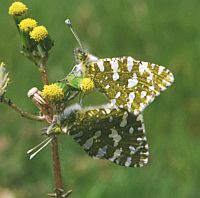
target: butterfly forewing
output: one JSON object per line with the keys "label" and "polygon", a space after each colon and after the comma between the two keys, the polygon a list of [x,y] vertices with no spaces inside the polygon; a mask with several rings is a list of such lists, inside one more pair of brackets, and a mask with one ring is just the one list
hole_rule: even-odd
{"label": "butterfly forewing", "polygon": [[174,79],[172,73],[167,69],[165,67],[150,63],[136,60],[131,57],[123,57],[121,58],[113,58],[99,59],[98,61],[90,63],[88,66],[87,76],[92,78],[95,84],[95,87],[99,89],[100,92],[104,93],[115,107],[124,108],[130,112],[134,112],[135,115],[137,115],[144,110],[146,106],[154,100],[155,96],[159,95],[161,91],[163,91],[169,86],[170,86]]}
{"label": "butterfly forewing", "polygon": [[98,108],[81,110],[77,111],[72,115],[74,120],[73,124],[68,127],[68,133],[73,137],[75,141],[79,143],[88,154],[93,157],[109,160],[119,165],[130,167],[140,167],[148,162],[148,158],[149,152],[143,121],[142,115],[135,116],[134,114],[129,112],[126,110],[117,110],[112,108],[104,107],[100,107]]}

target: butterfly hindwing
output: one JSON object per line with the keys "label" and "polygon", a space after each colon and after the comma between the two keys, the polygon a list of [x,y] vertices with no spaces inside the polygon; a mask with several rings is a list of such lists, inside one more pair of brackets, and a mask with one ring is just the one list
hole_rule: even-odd
{"label": "butterfly hindwing", "polygon": [[137,115],[143,111],[147,105],[153,101],[155,97],[159,95],[161,91],[163,91],[174,81],[173,74],[169,70],[162,66],[141,61],[138,61],[129,56],[129,57],[99,59],[98,61],[92,62],[88,65],[88,70],[86,75],[93,79],[96,88],[98,88],[100,92],[104,93],[114,106],[127,109],[130,112],[134,112],[135,115]]}
{"label": "butterfly hindwing", "polygon": [[143,121],[142,115],[135,116],[134,114],[129,112],[126,110],[118,110],[108,107],[97,107],[99,108],[94,108],[78,110],[71,114],[74,120],[72,125],[68,126],[68,133],[72,136],[75,141],[79,143],[86,152],[91,156],[97,158],[106,159],[111,161],[119,165],[130,167],[140,167],[148,162],[148,158],[149,152]]}

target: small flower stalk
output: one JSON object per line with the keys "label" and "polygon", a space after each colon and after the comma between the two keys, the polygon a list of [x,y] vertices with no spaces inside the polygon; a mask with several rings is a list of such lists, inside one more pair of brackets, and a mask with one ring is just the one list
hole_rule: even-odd
{"label": "small flower stalk", "polygon": [[53,42],[49,35],[47,28],[45,26],[41,25],[34,19],[29,17],[28,8],[26,5],[21,2],[14,2],[9,8],[9,9],[8,13],[13,16],[20,36],[21,46],[21,52],[38,66],[40,67],[46,63],[48,56],[49,51],[52,47],[53,46]]}
{"label": "small flower stalk", "polygon": [[68,197],[72,190],[65,192],[63,189],[63,184],[61,170],[58,147],[58,137],[63,131],[59,122],[59,116],[69,104],[68,102],[73,99],[79,94],[81,95],[80,90],[86,93],[93,88],[93,84],[87,79],[77,79],[73,82],[63,81],[61,80],[51,84],[48,83],[47,66],[47,61],[49,57],[49,52],[53,46],[54,43],[50,36],[47,28],[30,15],[28,6],[18,0],[9,6],[8,13],[13,17],[19,34],[21,49],[21,53],[30,60],[37,66],[40,73],[43,84],[43,88],[39,90],[38,88],[34,87],[29,90],[27,96],[31,99],[38,110],[37,114],[33,114],[25,111],[19,107],[9,98],[4,97],[9,80],[8,73],[3,63],[0,64],[0,102],[6,105],[25,118],[36,121],[41,121],[46,123],[46,126],[42,130],[42,135],[47,135],[46,139],[36,146],[28,151],[27,153],[31,159],[50,143],[51,144],[52,160],[55,184],[55,192],[48,195],[51,197]]}
{"label": "small flower stalk", "polygon": [[6,70],[5,65],[6,64],[2,63],[0,65],[0,98],[2,98],[6,91],[7,86],[9,82],[9,78],[8,73]]}

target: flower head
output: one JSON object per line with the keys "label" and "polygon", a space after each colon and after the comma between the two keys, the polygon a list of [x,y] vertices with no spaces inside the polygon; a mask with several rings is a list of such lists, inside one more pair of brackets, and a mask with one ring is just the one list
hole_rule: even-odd
{"label": "flower head", "polygon": [[90,78],[84,78],[81,80],[80,89],[81,87],[81,91],[85,92],[89,92],[93,90],[94,86],[94,83],[92,79]]}
{"label": "flower head", "polygon": [[6,72],[5,64],[3,63],[1,63],[0,66],[0,97],[4,95],[3,94],[6,92],[6,88],[8,84],[9,80],[8,76],[8,72]]}
{"label": "flower head", "polygon": [[28,9],[26,5],[21,2],[16,2],[12,3],[12,4],[9,8],[8,14],[9,13],[11,15],[17,16],[15,15],[21,15],[27,11]]}
{"label": "flower head", "polygon": [[47,27],[42,26],[38,26],[34,28],[30,33],[30,38],[31,38],[37,42],[39,42],[43,40],[48,36],[48,32],[46,28]]}
{"label": "flower head", "polygon": [[37,24],[36,20],[29,18],[27,18],[23,20],[19,23],[19,27],[21,31],[27,32],[31,30],[37,26]]}
{"label": "flower head", "polygon": [[45,99],[50,102],[58,102],[64,99],[64,92],[63,88],[60,87],[58,83],[54,83],[49,85],[44,85],[44,87],[42,91],[42,94],[44,98]]}
{"label": "flower head", "polygon": [[58,124],[54,126],[54,131],[57,135],[58,134],[62,133],[62,129],[61,126],[59,126]]}

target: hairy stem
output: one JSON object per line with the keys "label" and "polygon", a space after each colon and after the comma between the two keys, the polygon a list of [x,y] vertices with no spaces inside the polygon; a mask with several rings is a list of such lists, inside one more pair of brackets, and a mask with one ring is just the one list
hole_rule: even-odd
{"label": "hairy stem", "polygon": [[[61,198],[66,197],[68,197],[69,193],[70,195],[72,191],[65,192],[63,189],[63,185],[61,169],[60,161],[59,157],[58,146],[58,140],[56,135],[52,140],[51,145],[52,154],[53,168],[55,184],[55,194],[53,194],[53,197]],[[39,71],[40,71],[43,83],[44,84],[48,84],[48,77],[47,73],[46,66],[42,61],[38,66],[39,66]],[[49,194],[50,196],[52,195],[50,194]],[[53,115],[52,116],[53,118]]]}
{"label": "hairy stem", "polygon": [[58,148],[58,144],[57,137],[55,136],[52,141],[52,152],[53,166],[55,181],[56,189],[63,189],[63,184],[61,174],[61,169],[59,157]]}
{"label": "hairy stem", "polygon": [[[62,179],[61,168],[59,156],[58,147],[58,141],[57,136],[54,136],[53,140],[52,138],[51,146],[52,154],[53,168],[55,184],[55,193],[54,193],[49,194],[50,197],[54,197],[61,198],[68,197],[71,193],[72,191],[70,190],[66,192],[63,189],[63,183]],[[38,66],[40,74],[41,74],[42,81],[44,85],[47,85],[48,83],[48,76],[46,68],[46,59],[45,61],[37,62],[36,65]],[[52,116],[53,118],[53,115]]]}
{"label": "hairy stem", "polygon": [[38,67],[40,74],[41,72],[41,76],[43,83],[44,84],[48,84],[48,77],[46,67],[46,66],[47,59],[48,55],[45,59],[42,52],[41,55],[41,56],[38,60],[38,57],[36,57],[31,54],[27,52],[22,50],[21,53],[31,61]]}
{"label": "hairy stem", "polygon": [[41,74],[41,79],[42,77],[43,84],[48,84],[48,77],[46,67],[44,65],[40,65],[39,70]]}
{"label": "hairy stem", "polygon": [[[51,144],[52,150],[52,154],[53,166],[55,182],[55,188],[56,186],[55,192],[52,197],[61,198],[68,197],[72,192],[72,190],[66,191],[66,193],[63,189],[63,184],[61,172],[61,168],[60,164],[58,148],[58,143],[57,136],[55,136],[52,141],[52,146]],[[51,194],[49,194],[50,196],[51,198]]]}
{"label": "hairy stem", "polygon": [[44,121],[44,118],[43,117],[32,114],[25,111],[24,111],[11,101],[11,99],[7,99],[3,97],[0,99],[1,102],[7,105],[12,108],[12,109],[18,113],[23,117],[31,120],[40,121]]}

